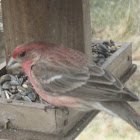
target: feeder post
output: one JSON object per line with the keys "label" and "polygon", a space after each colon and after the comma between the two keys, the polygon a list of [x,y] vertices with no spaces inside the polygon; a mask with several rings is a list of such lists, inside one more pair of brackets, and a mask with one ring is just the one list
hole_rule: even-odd
{"label": "feeder post", "polygon": [[[89,0],[2,0],[2,5],[3,23],[4,33],[5,47],[6,61],[8,61],[14,48],[18,45],[24,43],[31,41],[42,41],[51,42],[63,46],[68,47],[79,50],[87,54],[87,55],[91,61],[91,36],[90,17],[89,8],[90,10]],[[31,122],[26,121],[27,124],[20,122],[23,124],[21,125],[15,121],[16,127],[19,128],[21,132],[16,134],[14,132],[11,136],[9,132],[6,133],[8,134],[7,138],[12,138],[14,139],[17,134],[21,134],[18,136],[22,139],[28,138],[32,139],[32,134],[30,134],[28,130],[34,131],[35,128],[41,134],[42,131],[46,133],[45,138],[46,140],[46,137],[51,140],[59,140],[66,139],[66,136],[70,140],[77,136],[80,131],[75,134],[69,135],[73,127],[75,128],[76,124],[80,122],[80,121],[86,114],[86,113],[75,111],[70,110],[68,115],[64,112],[63,112],[58,109],[54,110],[51,110],[52,116],[47,119],[49,120],[55,118],[55,121],[45,122],[50,124],[46,126],[46,130],[41,127],[32,127],[32,125],[25,129],[24,124],[27,126]],[[50,113],[44,115],[43,110],[39,110],[43,114],[37,114],[36,112],[37,116],[41,115],[45,117],[51,115]],[[31,109],[27,107],[28,110],[21,113],[26,114],[25,117],[28,121],[28,113],[26,112]],[[40,126],[40,123],[38,119],[38,126]],[[50,132],[53,136],[49,136]],[[32,121],[36,118],[32,116],[33,120]],[[23,132],[24,129],[27,132]],[[33,109],[36,111],[36,108]]]}
{"label": "feeder post", "polygon": [[85,53],[91,58],[91,30],[90,23],[89,0],[2,0],[2,7],[4,28],[5,48],[6,60],[8,61],[9,57],[10,57],[13,50],[17,45],[27,42],[32,41],[45,41],[50,42],[79,50]]}

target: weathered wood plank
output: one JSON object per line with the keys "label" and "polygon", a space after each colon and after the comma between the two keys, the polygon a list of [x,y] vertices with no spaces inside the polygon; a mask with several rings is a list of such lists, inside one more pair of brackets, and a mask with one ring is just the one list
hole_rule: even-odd
{"label": "weathered wood plank", "polygon": [[117,77],[120,78],[120,76],[124,73],[131,67],[132,63],[132,43],[126,42],[128,43],[123,43],[122,47],[113,55],[106,61],[105,62],[102,67],[107,69],[108,70]]}
{"label": "weathered wood plank", "polygon": [[51,134],[56,132],[56,124],[55,111],[53,110],[48,109],[46,113],[44,110],[45,105],[37,104],[35,102],[34,106],[32,103],[28,103],[19,101],[13,101],[13,102],[9,104],[5,101],[7,100],[0,100],[0,108],[1,112],[0,123],[0,127],[3,128],[5,121],[5,120],[9,120],[8,127],[11,128],[16,128],[25,130],[30,131],[42,132],[46,133],[51,133]]}
{"label": "weathered wood plank", "polygon": [[86,53],[90,58],[91,54],[91,35],[89,5],[89,0],[40,0],[42,1],[35,0],[31,1],[27,0],[2,0],[3,22],[5,41],[6,60],[8,60],[10,56],[13,49],[18,45],[26,42],[35,40],[38,41],[44,41],[51,42],[76,49]]}
{"label": "weathered wood plank", "polygon": [[39,133],[35,132],[22,130],[10,129],[11,130],[6,129],[2,129],[0,132],[0,139],[3,140],[62,140],[61,137],[54,135],[47,135],[43,133]]}
{"label": "weathered wood plank", "polygon": [[137,68],[137,66],[138,65],[134,64],[125,72],[125,74],[120,77],[120,81],[123,83],[126,83],[132,75],[136,72]]}
{"label": "weathered wood plank", "polygon": [[64,134],[63,140],[74,140],[84,129],[90,122],[91,121],[92,121],[95,116],[96,118],[96,115],[100,112],[98,111],[93,111],[86,113],[83,118],[79,120],[71,130],[65,135]]}

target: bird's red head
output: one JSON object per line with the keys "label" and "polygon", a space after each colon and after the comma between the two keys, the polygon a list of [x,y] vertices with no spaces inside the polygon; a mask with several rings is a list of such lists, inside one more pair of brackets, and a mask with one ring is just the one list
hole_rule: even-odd
{"label": "bird's red head", "polygon": [[23,52],[30,51],[38,49],[46,47],[45,48],[48,46],[50,46],[50,44],[48,45],[47,43],[41,42],[28,42],[30,43],[26,43],[18,46],[14,49],[12,56],[14,59],[21,53]]}
{"label": "bird's red head", "polygon": [[47,49],[55,45],[45,43],[43,42],[28,42],[30,43],[23,44],[16,47],[13,52],[12,56],[7,65],[7,69],[19,69],[17,70],[22,69],[22,70],[24,69],[23,66],[24,64],[24,67],[28,67],[36,60],[40,58],[40,55],[43,54],[39,52],[42,51],[42,53],[44,49]]}
{"label": "bird's red head", "polygon": [[48,43],[38,42],[30,42],[25,44],[17,46],[14,50],[12,56],[12,57],[8,63],[7,68],[13,69],[18,66],[22,67],[22,71],[23,69],[24,73],[26,68],[33,66],[31,65],[38,61],[43,61],[43,60],[51,65],[61,64],[66,65],[70,67],[80,67],[78,68],[84,67],[88,65],[88,61],[86,56],[82,53],[78,51],[68,48],[66,48],[56,45]]}

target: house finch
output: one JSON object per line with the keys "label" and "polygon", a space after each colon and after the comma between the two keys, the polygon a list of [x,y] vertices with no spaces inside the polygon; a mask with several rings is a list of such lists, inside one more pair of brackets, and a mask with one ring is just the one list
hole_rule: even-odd
{"label": "house finch", "polygon": [[7,69],[12,69],[21,67],[22,69],[28,76],[32,85],[41,98],[49,103],[59,107],[69,107],[78,110],[86,111],[95,110],[100,110],[121,118],[127,122],[139,131],[140,131],[140,117],[135,111],[126,101],[139,101],[138,97],[129,90],[114,76],[106,70],[98,66],[94,63],[90,63],[87,58],[84,54],[76,50],[65,48],[52,44],[40,42],[31,42],[26,44],[20,45],[14,49],[12,56],[7,65]]}

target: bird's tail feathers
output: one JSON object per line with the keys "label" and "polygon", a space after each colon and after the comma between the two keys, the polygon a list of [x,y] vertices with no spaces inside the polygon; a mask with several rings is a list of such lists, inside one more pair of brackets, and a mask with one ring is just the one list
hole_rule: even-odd
{"label": "bird's tail feathers", "polygon": [[100,102],[98,105],[100,109],[101,110],[110,114],[114,116],[120,117],[120,118],[124,120],[140,132],[140,115],[126,102]]}

